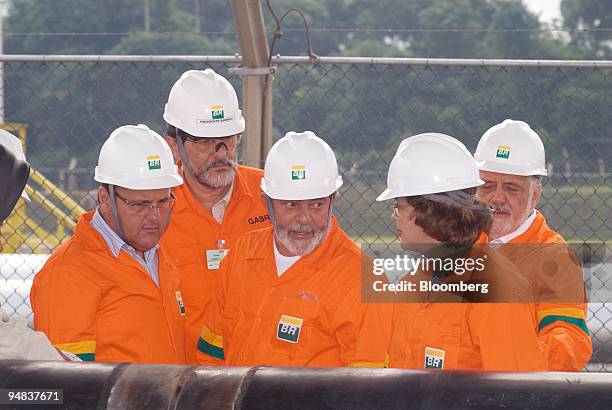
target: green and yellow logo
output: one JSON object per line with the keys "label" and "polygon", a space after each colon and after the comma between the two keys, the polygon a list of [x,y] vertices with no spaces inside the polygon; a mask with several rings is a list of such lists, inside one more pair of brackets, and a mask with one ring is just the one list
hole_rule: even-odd
{"label": "green and yellow logo", "polygon": [[426,347],[425,352],[425,356],[424,369],[444,369],[444,363],[445,351],[443,350],[433,348],[429,347]]}
{"label": "green and yellow logo", "polygon": [[278,324],[277,335],[277,339],[293,343],[298,343],[301,327],[303,323],[303,319],[290,316],[286,315],[282,315],[280,320]]}
{"label": "green and yellow logo", "polygon": [[499,158],[505,159],[509,159],[511,148],[510,146],[505,146],[499,145],[501,146],[497,146],[496,157]]}
{"label": "green and yellow logo", "polygon": [[291,179],[294,180],[305,180],[305,166],[291,166]]}
{"label": "green and yellow logo", "polygon": [[217,120],[224,119],[224,109],[222,105],[215,105],[210,107],[211,109],[212,120]]}
{"label": "green and yellow logo", "polygon": [[186,312],[185,313],[185,308],[181,293],[180,291],[176,291],[175,293],[177,301],[177,302],[181,316],[184,316]]}
{"label": "green and yellow logo", "polygon": [[152,156],[147,156],[148,168],[150,170],[156,170],[161,169],[161,163],[159,155],[156,155]]}

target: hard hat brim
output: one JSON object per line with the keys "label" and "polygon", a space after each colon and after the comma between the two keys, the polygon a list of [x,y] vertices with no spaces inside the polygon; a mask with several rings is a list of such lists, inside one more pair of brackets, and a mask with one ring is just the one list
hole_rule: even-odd
{"label": "hard hat brim", "polygon": [[449,192],[478,187],[486,183],[479,178],[476,182],[472,182],[461,184],[451,187],[446,188],[440,187],[429,188],[403,189],[404,190],[389,188],[385,189],[376,199],[376,201],[383,201],[396,198],[416,196],[440,193]]}
{"label": "hard hat brim", "polygon": [[481,171],[493,172],[497,173],[514,175],[521,176],[533,176],[537,175],[542,176],[547,176],[547,170],[542,168],[530,169],[526,169],[522,167],[511,164],[504,163],[493,161],[481,161],[478,165],[478,169]]}
{"label": "hard hat brim", "polygon": [[278,200],[309,200],[328,197],[338,190],[343,184],[342,176],[338,176],[333,186],[325,185],[306,187],[298,187],[289,191],[286,189],[277,189],[267,186],[264,178],[262,178],[260,186],[263,192],[270,198]]}
{"label": "hard hat brim", "polygon": [[169,175],[156,177],[136,178],[127,176],[126,178],[120,177],[121,178],[107,176],[96,174],[94,179],[98,182],[134,190],[147,190],[172,188],[183,184],[183,178],[179,175]]}

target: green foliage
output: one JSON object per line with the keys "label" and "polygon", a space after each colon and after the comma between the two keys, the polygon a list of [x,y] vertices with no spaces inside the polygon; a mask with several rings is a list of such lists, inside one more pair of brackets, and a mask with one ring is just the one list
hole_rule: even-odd
{"label": "green foliage", "polygon": [[[508,117],[528,121],[544,139],[548,161],[559,176],[571,162],[571,173],[594,174],[601,168],[610,169],[609,70],[489,67],[378,65],[281,65],[273,83],[275,139],[289,130],[312,130],[330,143],[346,176],[345,195],[337,206],[343,223],[354,236],[388,235],[393,232],[386,205],[373,202],[384,186],[384,174],[401,139],[422,132],[443,132],[459,138],[473,151],[480,136],[490,126]],[[537,30],[543,27],[519,0],[270,0],[279,17],[292,6],[301,9],[307,18],[315,53],[326,56],[555,59],[610,58],[610,31],[571,32],[569,38]],[[92,167],[102,141],[119,125],[143,123],[163,132],[162,110],[171,85],[184,70],[212,67],[227,76],[226,66],[202,64],[68,63],[21,64],[5,62],[5,120],[27,124],[29,156],[37,167],[55,167],[76,156],[81,167]],[[144,33],[144,0],[12,0],[4,28],[8,33],[127,33],[120,35],[59,36],[49,35],[5,35],[5,52],[17,54],[233,54],[239,51],[229,0],[149,0],[151,32]],[[567,226],[561,232],[571,239],[595,234],[610,237],[609,228],[597,218],[597,207],[612,200],[608,191],[584,193],[591,181],[585,181],[577,191],[544,192],[544,210],[554,226]],[[563,25],[568,28],[612,27],[610,1],[562,0]],[[292,13],[283,23],[284,32],[273,53],[304,56],[306,49],[302,19]],[[261,1],[268,31],[275,26],[264,0]],[[47,155],[49,146],[54,147],[53,155]],[[239,78],[229,78],[239,86]]]}
{"label": "green foliage", "polygon": [[608,59],[612,58],[612,32],[597,29],[612,27],[612,3],[608,0],[562,0],[561,5],[561,10],[563,18],[563,26],[570,29],[590,29],[590,31],[584,32],[575,31],[571,33],[572,44],[578,49],[585,51],[591,58],[599,58]]}

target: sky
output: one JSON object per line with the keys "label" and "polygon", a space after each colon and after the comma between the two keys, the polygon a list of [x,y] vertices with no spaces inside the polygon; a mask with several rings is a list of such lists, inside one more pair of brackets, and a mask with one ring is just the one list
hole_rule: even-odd
{"label": "sky", "polygon": [[540,17],[541,22],[551,23],[555,19],[561,19],[560,8],[560,4],[561,0],[521,0],[527,7],[531,11]]}

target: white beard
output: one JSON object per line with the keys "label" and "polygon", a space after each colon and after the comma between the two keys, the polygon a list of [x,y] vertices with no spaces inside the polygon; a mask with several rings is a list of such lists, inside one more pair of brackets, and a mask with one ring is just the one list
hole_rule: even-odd
{"label": "white beard", "polygon": [[[329,230],[331,215],[325,227],[317,230],[313,227],[309,225],[293,224],[285,229],[280,228],[274,220],[274,231],[276,240],[286,248],[291,254],[302,256],[309,254],[316,249],[325,238]],[[312,238],[305,240],[292,240],[289,233],[296,232],[314,232]]]}

